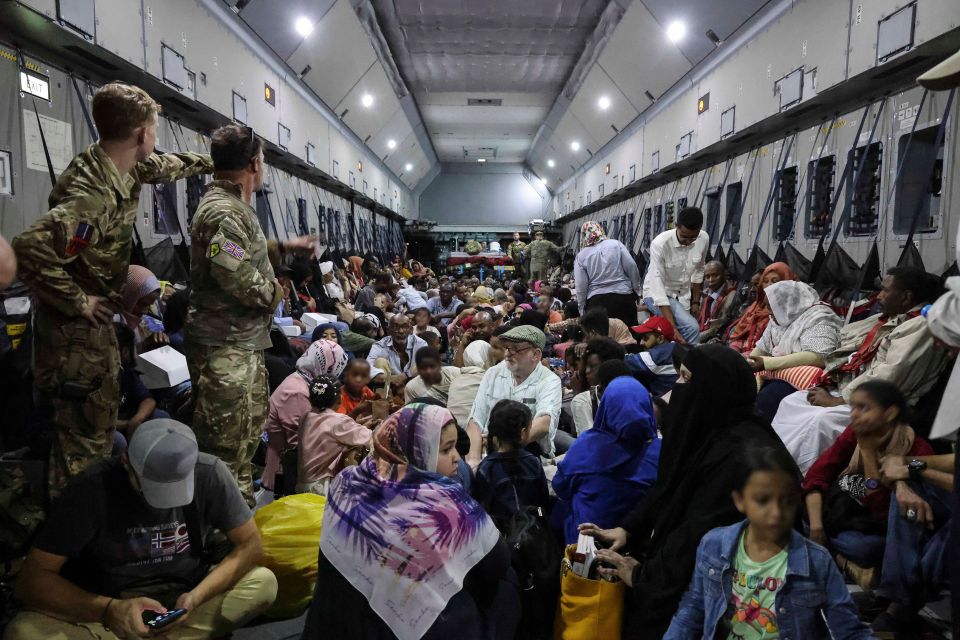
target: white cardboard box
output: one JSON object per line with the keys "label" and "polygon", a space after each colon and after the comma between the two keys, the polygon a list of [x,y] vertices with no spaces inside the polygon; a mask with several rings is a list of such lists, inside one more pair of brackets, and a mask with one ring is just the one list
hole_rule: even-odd
{"label": "white cardboard box", "polygon": [[301,330],[299,326],[293,325],[288,325],[286,326],[282,326],[280,327],[286,337],[297,337],[301,335]]}
{"label": "white cardboard box", "polygon": [[337,316],[326,314],[308,312],[303,314],[300,319],[303,323],[305,327],[304,333],[311,333],[318,325],[337,321],[338,320]]}
{"label": "white cardboard box", "polygon": [[185,356],[170,346],[164,346],[137,356],[137,370],[142,374],[141,379],[147,388],[152,389],[170,388],[190,379],[187,363]]}

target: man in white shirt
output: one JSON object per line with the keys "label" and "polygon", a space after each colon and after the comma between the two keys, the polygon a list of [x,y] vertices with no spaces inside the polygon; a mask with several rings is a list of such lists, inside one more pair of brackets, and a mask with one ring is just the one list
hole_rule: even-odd
{"label": "man in white shirt", "polygon": [[389,335],[373,344],[366,359],[371,367],[371,378],[373,383],[378,386],[389,383],[395,388],[401,388],[416,375],[415,358],[418,351],[428,345],[424,340],[412,334],[412,323],[405,314],[396,314],[390,319],[388,327]]}
{"label": "man in white shirt", "polygon": [[500,343],[504,345],[504,361],[488,369],[481,382],[468,423],[467,431],[470,438],[470,452],[466,459],[474,469],[481,459],[481,437],[486,434],[491,410],[498,401],[505,399],[515,400],[527,405],[534,416],[524,445],[537,444],[542,454],[551,458],[555,452],[554,439],[558,428],[562,397],[562,385],[559,377],[541,364],[542,352],[545,345],[545,335],[537,328],[525,325],[516,327],[499,336]]}
{"label": "man in white shirt", "polygon": [[408,283],[402,283],[396,293],[397,301],[403,304],[406,313],[412,314],[419,309],[428,307],[427,300],[420,292]]}
{"label": "man in white shirt", "polygon": [[709,235],[701,229],[703,222],[703,213],[697,207],[687,207],[678,212],[676,228],[665,231],[652,240],[650,247],[650,262],[643,286],[644,304],[653,315],[666,317],[677,331],[677,342],[695,345],[699,343],[699,324],[698,319],[705,259],[709,246]]}

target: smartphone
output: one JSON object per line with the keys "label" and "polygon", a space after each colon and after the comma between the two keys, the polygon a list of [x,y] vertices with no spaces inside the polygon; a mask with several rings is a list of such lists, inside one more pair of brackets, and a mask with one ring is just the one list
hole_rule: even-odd
{"label": "smartphone", "polygon": [[144,623],[152,630],[157,630],[165,627],[186,614],[188,610],[183,608],[159,614],[153,611],[144,611],[143,614]]}

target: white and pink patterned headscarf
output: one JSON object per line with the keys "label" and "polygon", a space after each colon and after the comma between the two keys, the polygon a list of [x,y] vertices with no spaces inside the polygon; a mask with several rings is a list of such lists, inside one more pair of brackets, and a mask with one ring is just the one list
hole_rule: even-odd
{"label": "white and pink patterned headscarf", "polygon": [[338,378],[345,368],[349,358],[340,345],[333,341],[321,339],[312,343],[306,351],[297,361],[296,366],[297,372],[309,381],[322,374],[327,374]]}
{"label": "white and pink patterned headscarf", "polygon": [[[457,481],[436,474],[441,430],[455,419],[446,408],[413,402],[387,418],[375,432],[372,440],[373,454],[358,466],[346,469],[335,478],[328,491],[320,548],[324,555],[366,599],[399,640],[419,640],[434,623],[451,598],[462,589],[464,576],[498,543],[499,531],[480,505],[472,499]],[[384,478],[377,465],[387,470]]]}

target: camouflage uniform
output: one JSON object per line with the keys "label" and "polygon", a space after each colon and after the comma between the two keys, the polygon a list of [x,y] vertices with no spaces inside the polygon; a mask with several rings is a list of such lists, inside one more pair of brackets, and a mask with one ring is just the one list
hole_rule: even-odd
{"label": "camouflage uniform", "polygon": [[50,211],[14,240],[20,275],[37,297],[35,383],[51,409],[51,421],[57,433],[51,450],[49,484],[54,497],[70,477],[79,474],[90,462],[110,454],[119,405],[119,352],[112,322],[94,326],[80,316],[89,295],[106,297],[112,310],[120,310],[120,290],[125,281],[131,250],[131,238],[143,183],[163,183],[213,170],[209,156],[189,153],[153,155],[137,165],[130,174],[121,176],[111,160],[98,144],[93,144],[74,159],[58,180],[49,197]]}
{"label": "camouflage uniform", "polygon": [[530,279],[535,280],[546,280],[549,273],[553,265],[559,257],[560,253],[560,248],[550,241],[543,239],[538,239],[530,243],[524,250],[524,255],[529,265],[530,274]]}
{"label": "camouflage uniform", "polygon": [[198,208],[191,227],[191,296],[185,331],[185,346],[195,402],[193,425],[200,450],[218,456],[233,473],[248,504],[254,504],[251,462],[267,416],[269,395],[263,350],[271,346],[269,334],[273,314],[281,299],[283,289],[275,280],[272,263],[279,263],[279,245],[265,239],[254,210],[242,200],[240,187],[228,181],[219,180],[211,183]]}
{"label": "camouflage uniform", "polygon": [[508,253],[515,267],[515,273],[517,277],[523,278],[526,271],[524,261],[524,251],[527,246],[525,242],[518,240],[511,243],[508,248]]}

